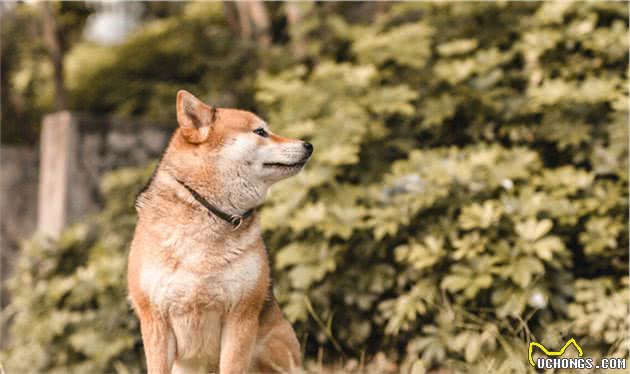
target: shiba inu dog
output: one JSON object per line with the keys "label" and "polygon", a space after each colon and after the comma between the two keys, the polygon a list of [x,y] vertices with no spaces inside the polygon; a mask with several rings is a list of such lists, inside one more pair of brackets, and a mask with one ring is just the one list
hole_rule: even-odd
{"label": "shiba inu dog", "polygon": [[205,104],[186,91],[179,91],[176,104],[178,126],[151,180],[138,197],[136,204],[138,219],[129,257],[128,270],[128,290],[131,303],[140,320],[142,336],[149,373],[201,373],[218,372],[225,374],[252,372],[289,371],[301,365],[299,345],[292,327],[282,314],[272,294],[269,262],[255,209],[262,203],[268,189],[273,183],[296,174],[305,166],[313,151],[313,146],[307,142],[286,138],[273,134],[265,122],[252,113],[233,109],[215,108]]}

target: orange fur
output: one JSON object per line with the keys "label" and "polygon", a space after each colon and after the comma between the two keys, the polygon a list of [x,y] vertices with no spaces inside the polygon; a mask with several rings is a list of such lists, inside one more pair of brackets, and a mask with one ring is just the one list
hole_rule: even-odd
{"label": "orange fur", "polygon": [[300,365],[299,344],[292,328],[279,309],[272,294],[267,252],[262,241],[260,225],[256,216],[246,219],[238,229],[207,212],[177,180],[183,181],[227,214],[239,214],[262,203],[268,186],[299,171],[311,155],[302,142],[270,134],[261,138],[252,131],[267,125],[252,113],[231,109],[215,109],[204,104],[185,91],[179,91],[177,98],[177,113],[179,125],[152,180],[137,200],[138,221],[129,256],[128,273],[129,298],[140,320],[149,373],[200,372],[219,371],[223,374],[258,372],[290,371]]}

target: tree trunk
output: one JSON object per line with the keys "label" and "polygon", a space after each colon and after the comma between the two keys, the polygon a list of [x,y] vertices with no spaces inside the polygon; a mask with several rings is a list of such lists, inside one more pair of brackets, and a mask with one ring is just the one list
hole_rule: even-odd
{"label": "tree trunk", "polygon": [[301,21],[303,15],[299,4],[292,1],[286,1],[284,5],[286,14],[289,32],[294,53],[297,58],[301,58],[305,56],[306,50],[303,38],[301,33],[297,28]]}
{"label": "tree trunk", "polygon": [[223,5],[225,14],[226,22],[228,26],[236,36],[241,37],[241,30],[239,22],[239,17],[237,7],[233,1],[223,0]]}
{"label": "tree trunk", "polygon": [[271,46],[270,24],[269,15],[262,0],[255,0],[246,2],[249,8],[249,15],[254,27],[254,35],[260,46],[265,48]]}
{"label": "tree trunk", "polygon": [[57,29],[57,25],[49,2],[42,2],[41,4],[43,23],[43,38],[49,53],[53,67],[55,94],[56,110],[63,110],[67,108],[66,95],[63,72],[63,52]]}
{"label": "tree trunk", "polygon": [[240,27],[240,37],[248,39],[251,37],[252,32],[251,28],[249,12],[249,8],[246,2],[242,1],[236,1],[235,3],[238,14],[238,19]]}
{"label": "tree trunk", "polygon": [[241,37],[249,39],[253,37],[261,47],[265,48],[271,46],[270,22],[268,13],[262,1],[258,0],[252,1],[239,1],[235,2],[236,7],[238,14],[238,20],[240,27],[240,33]]}

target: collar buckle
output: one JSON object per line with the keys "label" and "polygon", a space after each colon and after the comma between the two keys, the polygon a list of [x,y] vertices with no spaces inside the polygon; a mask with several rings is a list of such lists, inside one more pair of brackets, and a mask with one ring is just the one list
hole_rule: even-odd
{"label": "collar buckle", "polygon": [[243,217],[239,215],[231,215],[229,219],[229,221],[232,225],[236,226],[231,230],[234,231],[235,231],[239,229],[243,221]]}

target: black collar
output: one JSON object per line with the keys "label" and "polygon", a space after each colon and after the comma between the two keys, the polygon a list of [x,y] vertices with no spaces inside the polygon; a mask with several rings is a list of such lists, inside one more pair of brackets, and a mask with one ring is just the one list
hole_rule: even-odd
{"label": "black collar", "polygon": [[226,222],[234,226],[234,231],[240,227],[244,220],[253,215],[256,208],[249,209],[241,215],[231,214],[226,213],[211,204],[195,190],[183,182],[178,179],[176,179],[178,183],[185,187],[191,194],[196,201],[197,201],[208,210],[208,214],[211,215],[212,214],[220,218]]}

